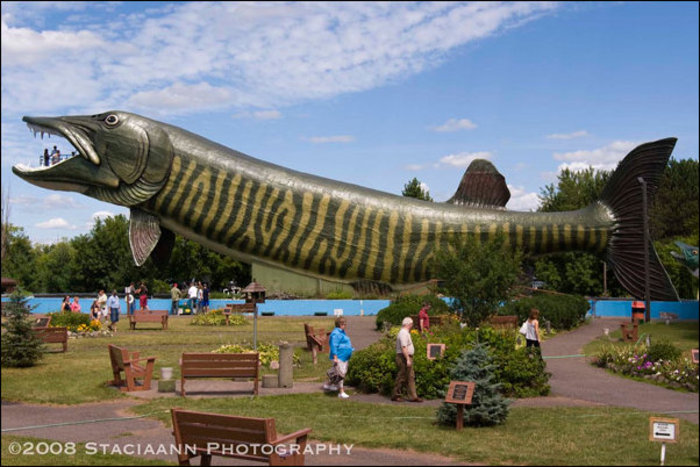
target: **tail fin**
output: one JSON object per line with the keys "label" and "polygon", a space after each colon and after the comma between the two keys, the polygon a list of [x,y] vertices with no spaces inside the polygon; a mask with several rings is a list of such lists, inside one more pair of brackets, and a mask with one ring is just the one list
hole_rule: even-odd
{"label": "tail fin", "polygon": [[660,180],[676,142],[676,138],[668,138],[640,145],[629,153],[619,164],[604,189],[600,199],[612,210],[616,222],[608,250],[608,258],[613,268],[615,275],[625,289],[636,298],[645,298],[644,263],[644,248],[649,249],[650,299],[658,301],[679,301],[678,294],[660,261],[651,240],[648,245],[644,245],[643,201],[642,188],[638,177],[644,178],[647,188],[647,205],[650,206],[659,185]]}

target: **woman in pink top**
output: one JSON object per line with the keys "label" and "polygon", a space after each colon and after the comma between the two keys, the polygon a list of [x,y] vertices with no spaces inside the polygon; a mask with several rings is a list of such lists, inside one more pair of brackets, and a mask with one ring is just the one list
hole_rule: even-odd
{"label": "woman in pink top", "polygon": [[80,313],[81,311],[81,307],[79,303],[79,297],[75,296],[73,299],[73,302],[72,302],[70,307],[72,312]]}

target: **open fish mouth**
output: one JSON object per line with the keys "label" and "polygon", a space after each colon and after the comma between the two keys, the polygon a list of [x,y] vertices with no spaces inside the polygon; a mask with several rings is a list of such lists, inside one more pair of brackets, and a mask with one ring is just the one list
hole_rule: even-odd
{"label": "open fish mouth", "polygon": [[38,133],[43,138],[44,134],[59,136],[66,139],[77,151],[80,156],[96,165],[100,165],[100,158],[95,149],[89,136],[92,130],[85,126],[77,122],[66,122],[59,118],[37,117],[25,117],[23,119],[36,139]]}
{"label": "open fish mouth", "polygon": [[47,166],[35,167],[28,167],[22,164],[15,165],[12,169],[14,173],[27,181],[40,187],[64,191],[73,191],[84,193],[91,187],[118,187],[119,179],[102,159],[99,154],[91,138],[95,136],[95,131],[84,119],[67,117],[32,117],[24,116],[23,120],[35,136],[53,135],[67,140],[77,151],[77,155]]}

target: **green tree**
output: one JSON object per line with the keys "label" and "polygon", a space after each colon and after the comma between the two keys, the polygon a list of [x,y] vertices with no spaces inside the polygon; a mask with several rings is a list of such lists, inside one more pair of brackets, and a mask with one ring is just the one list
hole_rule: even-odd
{"label": "green tree", "polygon": [[47,292],[57,292],[78,291],[74,273],[76,252],[73,246],[69,242],[64,240],[52,245],[46,246],[42,248],[42,253],[38,258],[36,262],[37,267],[36,272],[38,280],[39,290]]}
{"label": "green tree", "polygon": [[37,290],[36,263],[38,254],[22,227],[14,226],[10,224],[7,228],[6,234],[5,255],[2,262],[2,273],[3,277],[10,277],[16,280],[27,290]]}
{"label": "green tree", "polygon": [[500,304],[508,300],[513,294],[513,287],[517,282],[521,272],[522,254],[518,251],[513,251],[506,242],[505,236],[500,234],[491,242],[482,243],[474,237],[470,236],[463,240],[455,239],[450,243],[450,248],[436,251],[434,259],[434,269],[438,278],[442,281],[440,291],[453,298],[452,307],[455,312],[460,315],[462,320],[474,328],[495,312]]}
{"label": "green tree", "polygon": [[43,342],[38,338],[33,330],[30,318],[31,310],[27,304],[22,290],[18,287],[12,294],[9,302],[5,303],[3,312],[9,318],[2,324],[5,330],[2,335],[0,345],[1,367],[32,367],[42,357],[44,348]]}
{"label": "green tree", "polygon": [[414,198],[427,201],[433,201],[429,194],[429,190],[424,190],[421,186],[421,182],[415,177],[405,185],[402,192],[402,196]]}
{"label": "green tree", "polygon": [[657,240],[661,240],[673,237],[697,236],[699,229],[699,164],[697,160],[689,159],[677,161],[671,158],[661,180],[649,214],[651,237]]}

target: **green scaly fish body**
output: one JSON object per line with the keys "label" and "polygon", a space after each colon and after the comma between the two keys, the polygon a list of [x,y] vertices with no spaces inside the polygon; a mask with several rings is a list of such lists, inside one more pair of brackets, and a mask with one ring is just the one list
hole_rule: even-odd
{"label": "green scaly fish body", "polygon": [[[675,144],[675,138],[639,146],[620,165],[602,199],[581,210],[555,213],[518,212],[429,202],[389,194],[302,173],[255,159],[179,128],[130,113],[117,111],[92,116],[24,119],[34,131],[64,135],[82,155],[45,169],[12,168],[15,173],[31,183],[51,189],[76,191],[101,200],[131,208],[130,242],[137,264],[142,264],[170,230],[246,262],[257,262],[320,277],[349,282],[362,279],[395,284],[407,284],[431,280],[430,259],[436,247],[447,248],[451,239],[472,235],[485,242],[503,232],[511,246],[535,255],[569,250],[600,251],[607,249],[616,274],[632,293],[638,293],[639,250],[638,211],[626,207],[639,188],[629,181],[642,174],[653,188]],[[657,299],[674,299],[677,295],[660,262],[656,280],[652,281]]]}

